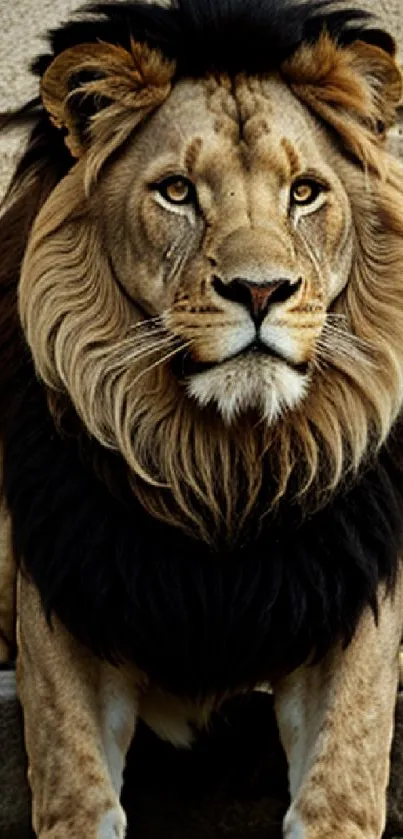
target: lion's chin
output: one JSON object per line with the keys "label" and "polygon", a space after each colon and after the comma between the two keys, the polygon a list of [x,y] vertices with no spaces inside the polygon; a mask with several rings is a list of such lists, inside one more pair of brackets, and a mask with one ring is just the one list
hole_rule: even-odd
{"label": "lion's chin", "polygon": [[257,412],[268,424],[272,424],[285,412],[295,409],[305,397],[308,387],[310,376],[308,369],[303,370],[290,366],[287,362],[262,356],[245,355],[218,365],[207,370],[189,377],[187,381],[188,394],[203,408],[210,404],[214,404],[226,423],[231,424],[241,414],[252,410]]}

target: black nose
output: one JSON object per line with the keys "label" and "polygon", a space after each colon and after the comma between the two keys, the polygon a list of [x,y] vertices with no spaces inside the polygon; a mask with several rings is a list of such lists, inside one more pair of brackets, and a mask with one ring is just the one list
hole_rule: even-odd
{"label": "black nose", "polygon": [[284,277],[261,283],[257,283],[243,278],[236,278],[225,284],[219,277],[215,276],[213,280],[213,286],[217,294],[224,298],[241,304],[249,311],[256,325],[260,325],[268,312],[270,307],[276,303],[286,301],[300,288],[302,280],[297,281]]}

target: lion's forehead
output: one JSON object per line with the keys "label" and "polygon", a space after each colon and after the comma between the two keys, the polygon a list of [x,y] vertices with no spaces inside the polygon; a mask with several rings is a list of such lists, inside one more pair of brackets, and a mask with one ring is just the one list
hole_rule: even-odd
{"label": "lion's forehead", "polygon": [[222,172],[222,156],[225,155],[226,169],[231,165],[241,172],[257,170],[276,174],[280,181],[287,181],[317,159],[325,160],[324,145],[326,141],[314,117],[307,111],[277,74],[260,77],[242,75],[233,78],[223,75],[197,80],[184,79],[177,83],[167,101],[155,115],[146,132],[153,133],[153,153],[164,155],[170,153],[183,161],[187,168],[214,168],[214,161]]}

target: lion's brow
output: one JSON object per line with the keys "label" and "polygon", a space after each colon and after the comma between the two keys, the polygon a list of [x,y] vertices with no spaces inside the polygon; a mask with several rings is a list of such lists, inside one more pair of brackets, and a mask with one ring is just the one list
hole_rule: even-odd
{"label": "lion's brow", "polygon": [[191,140],[186,149],[184,158],[185,166],[190,175],[192,175],[197,167],[197,163],[201,153],[203,145],[202,139],[200,137],[196,137]]}
{"label": "lion's brow", "polygon": [[301,161],[300,156],[297,149],[290,139],[283,137],[280,142],[280,144],[285,153],[287,160],[289,164],[289,172],[290,180],[294,179],[301,171]]}

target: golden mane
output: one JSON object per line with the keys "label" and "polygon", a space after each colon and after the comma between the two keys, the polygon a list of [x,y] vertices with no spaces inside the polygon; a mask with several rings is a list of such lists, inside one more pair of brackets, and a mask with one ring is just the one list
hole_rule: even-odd
{"label": "golden mane", "polygon": [[[358,189],[353,197],[356,232],[356,246],[351,281],[334,310],[347,317],[351,330],[364,342],[360,358],[341,351],[325,368],[315,370],[315,384],[302,408],[282,418],[276,426],[267,428],[253,417],[244,417],[231,429],[211,410],[199,411],[180,387],[167,363],[150,370],[141,355],[154,344],[153,329],[133,328],[129,303],[115,282],[94,226],[80,213],[83,203],[81,165],[77,166],[73,176],[54,191],[53,199],[39,215],[25,260],[20,289],[21,312],[29,343],[35,345],[35,360],[41,377],[52,390],[66,389],[86,427],[103,445],[119,450],[133,472],[135,492],[151,514],[194,531],[210,541],[212,533],[205,528],[213,520],[217,530],[239,528],[256,503],[269,473],[277,489],[265,500],[269,508],[286,493],[291,477],[296,478],[300,501],[314,487],[316,501],[324,499],[350,473],[358,470],[364,457],[370,457],[386,439],[403,403],[403,306],[400,283],[403,260],[403,178],[393,163],[389,179],[376,181],[377,192]],[[64,282],[63,296],[55,292],[60,272]]]}
{"label": "golden mane", "polygon": [[[333,356],[313,371],[314,379],[304,402],[269,428],[252,413],[227,426],[212,408],[197,409],[173,375],[166,348],[160,352],[152,322],[142,321],[133,326],[133,307],[115,279],[97,227],[97,187],[94,179],[90,192],[85,154],[57,187],[38,215],[24,260],[19,291],[21,321],[39,374],[51,392],[66,392],[87,429],[102,445],[120,451],[131,472],[134,492],[152,515],[190,531],[210,543],[222,532],[235,539],[256,506],[263,513],[273,509],[290,491],[305,512],[324,502],[343,480],[356,473],[386,440],[403,403],[403,297],[400,286],[403,257],[403,173],[373,129],[381,110],[379,90],[374,101],[364,83],[350,80],[360,62],[379,59],[380,49],[361,45],[354,59],[323,36],[316,47],[304,47],[284,67],[284,75],[296,94],[330,123],[357,157],[357,177],[349,186],[355,233],[353,264],[349,283],[332,308],[355,337],[354,349],[341,341]],[[91,149],[91,164],[98,174],[105,160],[102,145]],[[397,101],[398,78],[391,70],[387,82],[392,101]],[[391,104],[381,116],[386,125],[391,121]],[[330,78],[338,80],[336,103],[331,101],[335,89]],[[311,82],[306,81],[311,66]]]}

